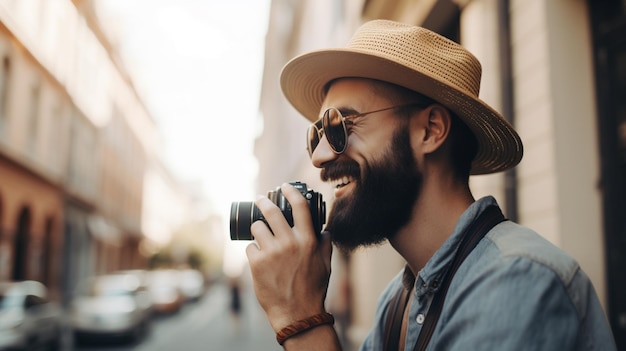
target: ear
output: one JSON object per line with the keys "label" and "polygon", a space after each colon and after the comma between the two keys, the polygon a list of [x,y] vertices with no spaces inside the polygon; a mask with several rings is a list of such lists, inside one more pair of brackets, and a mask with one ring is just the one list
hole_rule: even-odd
{"label": "ear", "polygon": [[418,129],[419,133],[415,134],[418,140],[414,140],[414,150],[425,156],[425,155],[432,154],[441,149],[450,132],[452,118],[449,110],[440,104],[432,104],[420,112],[419,116],[415,122],[414,127]]}

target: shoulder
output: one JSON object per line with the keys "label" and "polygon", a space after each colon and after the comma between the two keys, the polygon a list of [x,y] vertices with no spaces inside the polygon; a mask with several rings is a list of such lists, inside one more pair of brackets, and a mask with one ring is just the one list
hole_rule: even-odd
{"label": "shoulder", "polygon": [[544,266],[549,270],[556,274],[565,285],[569,285],[580,268],[575,259],[531,229],[520,225],[511,221],[505,221],[492,229],[485,237],[493,244],[502,262],[517,258],[527,260]]}
{"label": "shoulder", "polygon": [[466,259],[467,265],[463,264],[460,269],[465,270],[466,282],[489,281],[493,283],[498,283],[498,288],[493,292],[499,291],[503,293],[517,295],[516,289],[522,289],[526,292],[518,297],[524,300],[524,295],[533,301],[537,296],[529,296],[533,292],[539,295],[548,294],[552,295],[556,294],[566,298],[578,312],[579,315],[584,313],[586,306],[576,306],[574,295],[579,294],[581,289],[588,289],[592,284],[575,259],[531,229],[510,221],[505,221],[493,228]]}
{"label": "shoulder", "polygon": [[492,284],[497,284],[497,289],[493,289],[494,293],[500,292],[509,293],[508,288],[517,289],[526,284],[530,290],[542,285],[546,288],[560,286],[559,291],[566,292],[574,279],[578,279],[580,270],[579,265],[575,259],[531,229],[510,221],[505,221],[493,227],[466,258],[455,276],[458,283],[465,284],[469,283],[474,284],[488,282]]}
{"label": "shoulder", "polygon": [[[438,339],[442,349],[453,349],[452,345],[480,345],[486,348],[517,349],[521,346],[549,349],[572,349],[581,343],[602,345],[611,343],[610,331],[592,284],[575,259],[530,229],[506,220],[491,230],[466,259],[455,274],[446,296],[446,304],[441,316],[442,323],[446,328],[441,329]],[[463,332],[470,320],[474,327],[471,332]],[[490,346],[485,346],[485,340],[489,340]]]}

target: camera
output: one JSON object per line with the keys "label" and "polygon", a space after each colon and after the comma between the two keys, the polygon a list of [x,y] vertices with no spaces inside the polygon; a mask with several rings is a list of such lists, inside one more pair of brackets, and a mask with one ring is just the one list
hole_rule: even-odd
{"label": "camera", "polygon": [[[250,230],[251,224],[257,220],[261,220],[267,224],[267,222],[260,211],[253,202],[234,202],[231,204],[230,221],[230,232],[231,240],[255,240]],[[307,188],[307,184],[297,181],[295,182],[290,182],[290,184],[300,191],[307,201],[310,211],[315,233],[319,235],[326,220],[326,207],[321,194]],[[276,190],[268,192],[268,198],[279,207],[290,226],[294,226],[292,208],[282,193],[279,186]]]}

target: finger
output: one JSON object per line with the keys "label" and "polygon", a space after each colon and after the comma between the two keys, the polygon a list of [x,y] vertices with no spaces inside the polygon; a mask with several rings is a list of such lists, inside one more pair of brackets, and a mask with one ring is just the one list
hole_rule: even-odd
{"label": "finger", "polygon": [[254,238],[259,248],[270,247],[271,243],[274,238],[272,233],[268,226],[261,220],[257,220],[250,226],[250,231]]}
{"label": "finger", "polygon": [[253,242],[246,246],[246,255],[248,259],[248,261],[253,262],[255,261],[256,257],[258,257],[261,253],[260,248],[256,242]]}
{"label": "finger", "polygon": [[[315,233],[313,233],[313,229],[310,211],[307,201],[300,191],[288,183],[284,183],[281,188],[285,197],[291,206],[293,211],[294,223],[294,227],[300,229],[296,232],[312,233],[312,238],[315,237]],[[308,239],[311,235],[306,235]]]}
{"label": "finger", "polygon": [[283,233],[291,232],[291,228],[279,207],[266,197],[260,196],[255,203],[256,205],[262,213],[267,223],[271,229],[270,233],[277,238],[281,237]]}

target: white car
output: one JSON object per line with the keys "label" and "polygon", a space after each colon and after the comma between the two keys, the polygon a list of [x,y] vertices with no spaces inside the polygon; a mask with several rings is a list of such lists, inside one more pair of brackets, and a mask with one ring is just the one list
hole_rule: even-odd
{"label": "white car", "polygon": [[163,269],[150,271],[148,287],[154,311],[158,314],[164,315],[176,313],[181,310],[185,301],[185,297],[180,287],[180,276],[178,270],[170,269]]}
{"label": "white car", "polygon": [[0,282],[0,350],[11,349],[32,350],[44,348],[58,349],[61,341],[61,334],[63,322],[63,315],[62,310],[56,302],[49,301],[47,295],[47,289],[42,283],[30,280],[13,282]]}
{"label": "white car", "polygon": [[197,301],[201,299],[205,292],[205,282],[204,277],[200,271],[193,269],[183,269],[179,271],[179,286],[184,296],[187,301]]}
{"label": "white car", "polygon": [[132,274],[110,274],[95,277],[81,284],[71,305],[71,325],[78,342],[104,337],[108,339],[112,337],[126,338],[132,341],[137,341],[144,337],[149,329],[151,318],[151,305],[149,295],[136,276]]}

